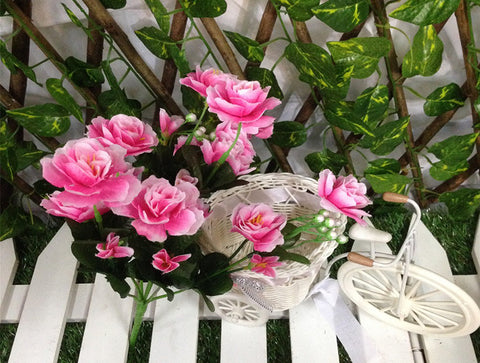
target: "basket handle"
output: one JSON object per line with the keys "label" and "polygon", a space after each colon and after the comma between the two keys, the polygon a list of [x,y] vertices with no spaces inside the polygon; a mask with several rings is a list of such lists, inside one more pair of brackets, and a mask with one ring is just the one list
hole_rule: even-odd
{"label": "basket handle", "polygon": [[407,203],[409,199],[408,196],[396,193],[390,192],[385,192],[383,195],[383,200],[388,202],[399,203]]}
{"label": "basket handle", "polygon": [[374,261],[370,258],[355,252],[349,252],[347,255],[347,259],[352,262],[362,265],[370,267],[372,267]]}

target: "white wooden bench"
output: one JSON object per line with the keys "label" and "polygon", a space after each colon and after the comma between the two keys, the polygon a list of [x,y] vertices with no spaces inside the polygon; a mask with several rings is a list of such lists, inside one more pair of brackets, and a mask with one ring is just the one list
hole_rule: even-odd
{"label": "white wooden bench", "polygon": [[[75,284],[77,263],[70,251],[71,233],[65,224],[41,254],[38,259],[30,285],[12,285],[17,263],[12,239],[0,243],[0,323],[19,323],[9,359],[9,363],[45,363],[57,361],[66,322],[86,322],[80,353],[79,362],[117,363],[126,361],[128,346],[128,328],[133,317],[134,307],[131,299],[120,299],[101,276],[92,284]],[[199,319],[217,319],[216,315],[205,309],[196,293],[179,294],[172,303],[160,300],[148,310],[145,318],[154,321],[151,345],[149,362],[196,362]],[[477,362],[470,337],[443,339],[420,336],[409,337],[407,333],[385,325],[358,311],[358,319],[373,340],[384,362],[393,363],[425,362],[472,363]],[[319,314],[312,301],[309,299],[297,307],[273,318],[289,318],[292,362],[303,363],[320,362],[324,363],[339,362],[336,335]],[[265,326],[251,328],[221,322],[221,362],[267,362],[267,335]],[[422,223],[417,234],[422,241],[419,247],[417,263],[438,272],[454,281],[472,295],[476,301],[480,301],[480,275],[452,276],[445,252]],[[476,269],[480,272],[480,228],[477,227],[473,252]]]}

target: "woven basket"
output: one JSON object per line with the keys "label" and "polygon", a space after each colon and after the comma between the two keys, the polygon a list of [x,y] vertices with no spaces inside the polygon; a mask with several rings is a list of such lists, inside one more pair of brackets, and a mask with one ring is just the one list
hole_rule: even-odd
{"label": "woven basket", "polygon": [[[241,245],[245,238],[237,232],[230,232],[232,226],[230,219],[232,210],[240,203],[248,204],[261,203],[270,205],[275,212],[283,214],[289,219],[304,215],[318,213],[320,209],[320,198],[317,194],[318,182],[314,179],[287,173],[273,173],[250,175],[241,177],[247,184],[216,192],[208,200],[212,212],[203,225],[203,233],[200,243],[205,252],[221,252],[229,257]],[[234,287],[233,292],[241,293],[243,291],[259,304],[271,311],[281,311],[289,309],[301,303],[307,296],[310,287],[322,265],[338,245],[336,241],[328,241],[320,243],[306,243],[289,251],[301,254],[309,259],[311,264],[307,265],[292,261],[288,261],[281,266],[275,268],[276,274],[275,279],[247,270],[233,274],[234,281],[247,281],[250,286],[261,286],[261,297],[256,294],[250,294],[244,289]],[[345,228],[346,218],[343,214],[324,211],[326,215],[335,220],[338,235],[342,234]],[[253,251],[253,243],[247,243],[233,261],[240,259]],[[300,238],[304,240],[311,239],[308,234],[303,233]]]}

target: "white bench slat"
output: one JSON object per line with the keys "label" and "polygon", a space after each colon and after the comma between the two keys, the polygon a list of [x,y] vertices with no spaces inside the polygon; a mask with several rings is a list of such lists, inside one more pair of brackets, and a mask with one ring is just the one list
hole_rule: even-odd
{"label": "white bench slat", "polygon": [[0,318],[0,323],[18,323],[24,306],[29,287],[29,285],[11,285],[7,295],[3,301],[2,306]]}
{"label": "white bench slat", "polygon": [[235,324],[222,320],[221,335],[221,357],[220,361],[223,363],[263,363],[267,362],[267,348],[266,325],[264,324],[260,326],[252,327],[248,327]]}
{"label": "white bench slat", "polygon": [[173,302],[163,299],[158,300],[155,304],[155,310],[154,321],[150,351],[150,362],[175,363],[179,362],[186,363],[195,363],[197,359],[197,352],[199,309],[199,295],[192,291],[187,291],[176,295]]}
{"label": "white bench slat", "polygon": [[472,253],[473,261],[475,265],[477,274],[480,274],[480,214],[477,222],[476,231],[473,244]]}
{"label": "white bench slat", "polygon": [[56,362],[63,335],[66,319],[66,314],[71,294],[72,286],[75,281],[77,262],[69,249],[73,238],[67,225],[64,224],[38,258],[13,345],[9,361],[11,363],[37,362],[41,363]]}
{"label": "white bench slat", "polygon": [[132,298],[121,299],[118,294],[111,287],[104,275],[96,274],[95,281],[91,301],[88,314],[79,358],[79,362],[90,363],[117,363],[126,361],[128,354],[128,342],[130,327],[133,315],[134,307],[134,302]]}
{"label": "white bench slat", "polygon": [[0,242],[0,306],[0,312],[4,311],[6,304],[6,299],[8,299],[7,293],[8,287],[12,284],[15,274],[18,263],[15,252],[14,247],[13,239],[10,238]]}
{"label": "white bench slat", "polygon": [[307,362],[312,363],[316,362],[321,363],[325,362],[332,363],[339,362],[336,334],[332,329],[329,324],[321,315],[318,311],[312,299],[309,298],[289,311],[290,323],[290,331],[291,347],[292,363],[303,363]]}

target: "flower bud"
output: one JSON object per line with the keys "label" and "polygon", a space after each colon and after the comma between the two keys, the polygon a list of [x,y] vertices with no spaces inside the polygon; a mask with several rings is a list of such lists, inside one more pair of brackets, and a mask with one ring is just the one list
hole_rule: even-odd
{"label": "flower bud", "polygon": [[197,116],[195,114],[191,113],[190,113],[185,116],[185,121],[188,122],[195,123],[197,120]]}

